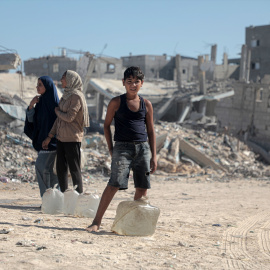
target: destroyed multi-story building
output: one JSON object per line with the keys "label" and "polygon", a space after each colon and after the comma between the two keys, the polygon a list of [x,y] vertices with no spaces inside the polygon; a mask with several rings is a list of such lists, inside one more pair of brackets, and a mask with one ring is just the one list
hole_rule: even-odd
{"label": "destroyed multi-story building", "polygon": [[250,52],[250,72],[249,79],[253,81],[258,81],[264,77],[265,75],[269,75],[270,71],[270,25],[264,25],[262,26],[251,26],[246,28],[245,37],[245,44]]}
{"label": "destroyed multi-story building", "polygon": [[76,70],[77,66],[77,60],[73,58],[66,57],[66,56],[67,55],[63,54],[60,56],[48,56],[37,58],[35,58],[24,61],[24,69],[25,75],[33,75],[38,77],[45,76],[50,76],[53,80],[60,81],[61,77],[66,70]]}
{"label": "destroyed multi-story building", "polygon": [[101,56],[103,57],[97,57],[94,62],[94,66],[91,78],[101,78],[110,79],[121,80],[123,76],[122,67],[122,60],[117,58],[111,57],[107,57]]}
{"label": "destroyed multi-story building", "polygon": [[[176,66],[177,65],[176,60],[176,56],[168,56],[167,54],[159,55],[131,55],[122,57],[121,58],[123,61],[123,67],[126,68],[130,66],[139,66],[143,71],[147,80],[159,79],[172,80],[176,80],[177,75]],[[181,56],[181,76],[184,81],[189,81],[196,78],[198,74],[198,60],[194,58],[190,57]]]}
{"label": "destroyed multi-story building", "polygon": [[221,100],[217,105],[215,110],[221,126],[227,126],[232,133],[241,137],[267,160],[270,162],[270,157],[268,153],[270,149],[269,138],[270,140],[270,85],[270,55],[269,51],[270,47],[270,25],[253,27],[246,27],[246,43],[242,46],[242,50],[240,64],[239,80],[233,83],[234,95],[229,98]]}
{"label": "destroyed multi-story building", "polygon": [[[60,81],[61,77],[66,70],[75,70],[77,71],[80,64],[80,60],[84,57],[81,57],[78,61],[77,59],[68,57],[65,54],[60,56],[48,56],[37,58],[35,58],[24,61],[24,69],[25,75],[33,75],[38,77],[46,75],[51,77],[54,81]],[[122,79],[122,60],[117,58],[109,57],[100,57],[95,59],[95,63],[93,69],[91,77],[94,78]]]}
{"label": "destroyed multi-story building", "polygon": [[252,26],[246,27],[245,32],[245,44],[243,44],[241,52],[241,58],[229,59],[228,62],[230,64],[235,64],[240,66],[238,79],[241,81],[246,81],[259,82],[264,79],[264,81],[269,80],[267,77],[269,76],[270,64],[270,25],[263,25],[261,26]]}
{"label": "destroyed multi-story building", "polygon": [[[86,53],[77,60],[70,58],[65,55],[44,57],[25,61],[24,70],[26,75],[35,74],[36,76],[49,75],[55,80],[59,80],[66,68],[76,70],[81,76],[91,118],[102,123],[110,99],[125,92],[121,81],[124,69],[130,65],[140,66],[145,73],[146,79],[140,94],[151,101],[154,109],[154,120],[173,122],[186,126],[209,129],[216,131],[226,129],[229,134],[233,134],[242,139],[270,162],[270,157],[268,153],[270,146],[268,142],[270,138],[270,70],[267,66],[270,66],[270,25],[254,27],[247,27],[245,40],[241,52],[241,58],[228,59],[228,55],[224,52],[222,64],[216,64],[217,46],[211,45],[211,51],[209,55],[200,55],[196,58],[186,57],[178,54],[173,56],[164,55],[131,55],[118,58],[101,56],[99,57]],[[2,106],[2,109],[9,112],[9,107]]]}

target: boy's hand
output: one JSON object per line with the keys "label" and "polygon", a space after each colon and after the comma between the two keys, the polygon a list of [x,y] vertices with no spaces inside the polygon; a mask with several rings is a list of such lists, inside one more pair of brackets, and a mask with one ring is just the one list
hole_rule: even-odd
{"label": "boy's hand", "polygon": [[150,173],[152,174],[156,171],[157,167],[157,162],[156,158],[151,158],[150,163]]}

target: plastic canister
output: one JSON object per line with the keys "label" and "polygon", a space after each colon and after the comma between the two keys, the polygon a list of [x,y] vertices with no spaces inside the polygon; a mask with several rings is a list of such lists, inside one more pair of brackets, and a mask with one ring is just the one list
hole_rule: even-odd
{"label": "plastic canister", "polygon": [[154,234],[156,227],[157,221],[160,213],[160,209],[156,207],[149,204],[147,197],[142,197],[144,198],[134,201],[124,201],[120,202],[117,208],[116,213],[115,219],[111,229],[114,232],[121,235],[140,236],[146,236]]}
{"label": "plastic canister", "polygon": [[76,187],[75,185],[74,189],[67,189],[64,193],[64,200],[63,213],[67,215],[74,215],[74,213],[77,201],[79,194],[76,190],[75,191]]}
{"label": "plastic canister", "polygon": [[57,184],[53,187],[55,188],[50,188],[46,190],[42,197],[42,204],[41,211],[46,214],[59,214],[63,212],[64,196],[64,195],[61,191],[56,188]]}
{"label": "plastic canister", "polygon": [[85,217],[94,218],[96,214],[98,206],[99,206],[100,199],[98,195],[97,194],[89,193],[85,192],[84,194],[80,194],[78,197],[75,210],[75,215],[81,217]]}

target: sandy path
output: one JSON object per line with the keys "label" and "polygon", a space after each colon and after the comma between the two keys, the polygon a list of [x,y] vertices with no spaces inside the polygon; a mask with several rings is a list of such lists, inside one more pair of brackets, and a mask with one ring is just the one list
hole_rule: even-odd
{"label": "sandy path", "polygon": [[[161,211],[155,234],[149,237],[138,237],[118,236],[110,231],[118,203],[123,200],[128,200],[132,198],[134,189],[132,183],[127,191],[118,192],[111,205],[105,215],[100,232],[96,234],[87,233],[84,228],[91,223],[91,219],[59,215],[55,216],[42,214],[38,207],[41,203],[37,185],[33,184],[0,183],[0,230],[11,230],[6,234],[0,234],[0,269],[134,269],[270,269],[270,226],[269,181],[243,180],[232,180],[228,182],[220,182],[208,181],[198,177],[193,178],[154,176],[152,182],[152,188],[149,194],[149,199],[152,205],[159,207]],[[106,185],[106,179],[93,177],[90,183],[85,183],[85,188],[89,185],[89,191],[97,190],[99,196]],[[42,220],[35,223],[38,218]]]}

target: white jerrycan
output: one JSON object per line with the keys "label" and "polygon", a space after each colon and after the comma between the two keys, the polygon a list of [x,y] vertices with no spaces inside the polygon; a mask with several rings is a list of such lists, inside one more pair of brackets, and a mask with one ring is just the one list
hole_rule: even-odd
{"label": "white jerrycan", "polygon": [[46,190],[42,197],[42,204],[41,211],[46,214],[59,214],[63,212],[64,196],[64,195],[61,191],[56,188],[57,184],[53,187],[55,188],[50,188]]}
{"label": "white jerrycan", "polygon": [[121,235],[140,236],[148,236],[154,234],[156,227],[157,222],[160,212],[159,208],[150,205],[146,197],[144,197],[135,201],[124,201],[120,202],[117,208],[116,213],[115,219],[111,229],[114,232]]}
{"label": "white jerrycan", "polygon": [[67,215],[74,215],[74,213],[77,201],[79,194],[76,190],[75,190],[77,186],[74,186],[73,189],[67,189],[64,193],[64,202],[63,213]]}
{"label": "white jerrycan", "polygon": [[74,215],[81,217],[85,217],[94,218],[96,214],[98,206],[99,206],[100,199],[98,195],[96,194],[85,192],[84,194],[80,194],[78,197]]}

